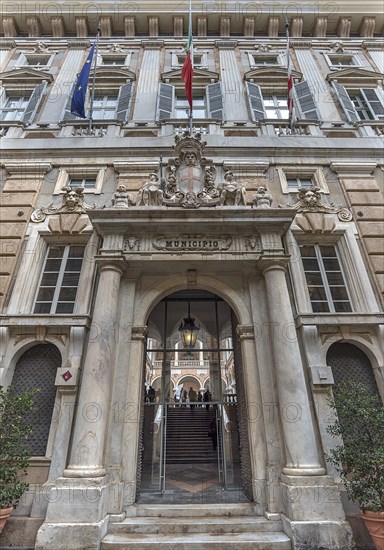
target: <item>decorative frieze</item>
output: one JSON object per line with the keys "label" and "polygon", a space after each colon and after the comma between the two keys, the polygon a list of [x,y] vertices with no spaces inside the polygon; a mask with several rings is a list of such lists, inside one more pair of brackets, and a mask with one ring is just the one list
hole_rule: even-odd
{"label": "decorative frieze", "polygon": [[174,36],[179,37],[183,36],[183,16],[173,16],[173,22]]}
{"label": "decorative frieze", "polygon": [[325,38],[326,36],[328,18],[326,17],[321,16],[316,18],[313,33],[316,38]]}
{"label": "decorative frieze", "polygon": [[76,29],[76,33],[77,37],[84,37],[88,36],[89,33],[88,22],[86,17],[75,17]]}
{"label": "decorative frieze", "polygon": [[41,26],[39,17],[35,16],[28,16],[27,19],[28,36],[31,37],[37,37],[41,36]]}
{"label": "decorative frieze", "polygon": [[232,243],[232,239],[230,235],[222,235],[219,237],[211,236],[200,234],[193,235],[187,234],[181,234],[176,237],[172,238],[165,236],[156,237],[152,242],[153,246],[156,250],[175,251],[181,252],[182,251],[215,251],[228,250]]}
{"label": "decorative frieze", "polygon": [[135,27],[135,17],[131,16],[130,17],[126,17],[124,18],[124,22],[125,36],[128,37],[135,37],[136,32]]}
{"label": "decorative frieze", "polygon": [[16,37],[19,33],[15,18],[12,16],[8,16],[3,18],[3,22],[4,36],[7,38]]}
{"label": "decorative frieze", "polygon": [[64,37],[66,32],[65,29],[64,20],[62,16],[58,16],[56,17],[52,17],[51,20],[52,30],[52,34],[54,38],[59,38]]}
{"label": "decorative frieze", "polygon": [[269,17],[268,24],[268,35],[270,38],[274,37],[278,37],[279,25],[279,18],[277,17]]}
{"label": "decorative frieze", "polygon": [[111,37],[113,33],[112,24],[112,18],[109,16],[101,16],[99,21],[101,30],[101,36],[104,38]]}
{"label": "decorative frieze", "polygon": [[255,33],[255,18],[253,17],[245,17],[244,20],[244,27],[243,31],[244,37],[253,37]]}
{"label": "decorative frieze", "polygon": [[340,17],[337,28],[337,36],[338,36],[342,38],[349,38],[351,29],[351,17]]}
{"label": "decorative frieze", "polygon": [[375,26],[375,17],[364,17],[360,26],[359,31],[360,36],[364,37],[373,38],[374,34]]}
{"label": "decorative frieze", "polygon": [[199,16],[201,17],[197,17],[197,33],[198,37],[203,37],[207,36],[207,17],[203,17]]}

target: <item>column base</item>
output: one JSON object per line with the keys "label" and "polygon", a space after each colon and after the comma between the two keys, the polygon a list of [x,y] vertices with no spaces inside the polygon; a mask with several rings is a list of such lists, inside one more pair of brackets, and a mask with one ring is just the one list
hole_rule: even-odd
{"label": "column base", "polygon": [[107,511],[108,501],[108,484],[106,476],[86,479],[72,478],[58,478],[50,490],[46,517],[37,535],[35,548],[39,550],[75,550],[80,548],[84,549],[95,550],[99,548],[102,537],[106,534],[108,521]]}
{"label": "column base", "polygon": [[283,512],[290,520],[297,521],[345,521],[345,514],[342,505],[339,489],[332,476],[289,476],[281,474],[281,482],[283,506]]}
{"label": "column base", "polygon": [[324,468],[320,467],[298,468],[292,468],[284,467],[282,471],[283,473],[284,474],[292,476],[321,476],[325,475],[326,472]]}
{"label": "column base", "polygon": [[281,517],[284,531],[291,540],[293,550],[351,550],[355,549],[355,545],[350,527],[347,521],[293,521],[282,514]]}
{"label": "column base", "polygon": [[93,478],[102,477],[106,475],[106,469],[101,467],[93,468],[89,468],[82,466],[78,467],[74,466],[68,468],[64,470],[63,474],[65,478]]}
{"label": "column base", "polygon": [[106,518],[98,523],[44,523],[39,530],[36,539],[35,550],[79,550],[80,547],[83,550],[99,550],[101,541],[107,533],[108,523],[108,519]]}

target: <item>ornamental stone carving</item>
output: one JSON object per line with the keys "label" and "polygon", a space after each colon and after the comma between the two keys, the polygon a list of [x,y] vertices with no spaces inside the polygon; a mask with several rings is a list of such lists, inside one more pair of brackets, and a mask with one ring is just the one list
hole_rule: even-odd
{"label": "ornamental stone carving", "polygon": [[268,193],[267,192],[266,188],[262,186],[259,186],[256,193],[253,198],[253,204],[258,208],[270,208],[272,203],[272,195]]}
{"label": "ornamental stone carving", "polygon": [[246,206],[246,189],[236,181],[231,171],[225,172],[224,181],[216,185],[216,169],[210,160],[203,156],[205,142],[201,142],[201,133],[195,133],[191,136],[188,131],[175,137],[175,157],[168,160],[165,178],[160,179],[154,172],[150,176],[150,181],[145,184],[138,194],[135,206],[161,206],[191,208],[222,206]]}
{"label": "ornamental stone carving", "polygon": [[236,182],[234,178],[233,172],[227,171],[224,176],[224,182],[219,185],[220,195],[220,205],[232,205],[237,206],[242,205],[246,205],[246,201],[245,188]]}
{"label": "ornamental stone carving", "polygon": [[85,202],[83,194],[85,188],[79,187],[75,188],[71,187],[63,187],[64,194],[62,198],[62,204],[58,206],[53,206],[52,203],[47,207],[43,207],[34,211],[31,216],[31,221],[37,223],[44,221],[47,215],[63,213],[72,214],[76,213],[80,214],[85,213],[89,210],[96,208],[96,203],[89,205]]}
{"label": "ornamental stone carving", "polygon": [[136,205],[139,206],[162,206],[163,202],[163,198],[164,194],[161,188],[161,183],[156,173],[151,173],[149,177],[149,181],[140,189],[137,196]]}
{"label": "ornamental stone carving", "polygon": [[131,205],[134,204],[133,200],[132,195],[127,192],[127,190],[126,186],[122,185],[120,185],[116,190],[112,198],[112,207],[117,208],[127,208]]}
{"label": "ornamental stone carving", "polygon": [[340,221],[352,221],[352,214],[348,209],[340,206],[336,206],[332,203],[329,205],[324,204],[321,199],[320,189],[316,186],[311,188],[303,188],[298,191],[298,200],[295,204],[280,205],[280,207],[287,208],[285,207],[291,208],[304,213],[310,212],[327,213],[336,213]]}

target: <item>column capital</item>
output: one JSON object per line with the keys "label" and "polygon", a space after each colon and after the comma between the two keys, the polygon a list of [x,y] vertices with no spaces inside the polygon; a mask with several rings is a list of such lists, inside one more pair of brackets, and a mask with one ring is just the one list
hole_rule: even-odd
{"label": "column capital", "polygon": [[269,271],[275,270],[275,271],[279,270],[285,272],[289,261],[289,257],[282,255],[278,257],[262,257],[259,264],[262,271],[263,275]]}
{"label": "column capital", "polygon": [[236,327],[236,331],[239,336],[240,340],[253,340],[255,336],[254,335],[254,326],[251,324],[242,324],[244,325],[239,325]]}
{"label": "column capital", "polygon": [[95,257],[95,261],[98,267],[100,272],[110,270],[119,272],[121,276],[124,272],[126,266],[126,262],[124,257],[120,252],[116,254],[97,256]]}
{"label": "column capital", "polygon": [[148,333],[148,329],[147,326],[132,326],[131,333],[131,339],[134,340],[144,341],[146,338]]}

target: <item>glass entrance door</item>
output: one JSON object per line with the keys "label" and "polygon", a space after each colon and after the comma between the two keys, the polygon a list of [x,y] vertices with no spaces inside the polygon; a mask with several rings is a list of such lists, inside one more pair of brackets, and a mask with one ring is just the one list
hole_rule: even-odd
{"label": "glass entrance door", "polygon": [[[233,336],[230,307],[216,295],[202,291],[183,291],[171,295],[158,304],[149,317],[145,370],[144,402],[140,501],[155,502],[156,495],[161,495],[161,502],[168,500],[172,502],[209,502],[246,500],[241,490],[239,439]],[[195,342],[191,342],[191,335],[195,331]]]}

